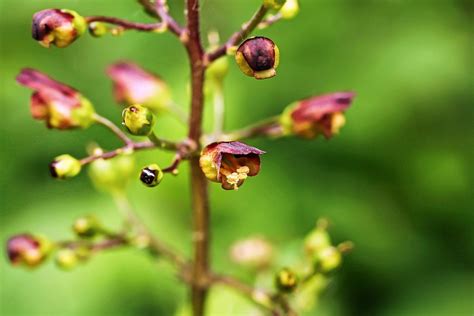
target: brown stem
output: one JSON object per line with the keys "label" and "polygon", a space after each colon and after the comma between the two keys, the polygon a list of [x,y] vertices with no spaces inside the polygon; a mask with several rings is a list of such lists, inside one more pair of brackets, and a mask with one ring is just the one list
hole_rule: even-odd
{"label": "brown stem", "polygon": [[281,126],[279,122],[279,116],[274,116],[238,130],[228,132],[220,136],[217,140],[220,141],[233,141],[251,138],[264,136],[271,137],[277,137],[283,135],[283,131]]}
{"label": "brown stem", "polygon": [[265,6],[261,5],[259,9],[255,13],[250,20],[243,25],[241,29],[233,34],[226,43],[209,53],[205,55],[206,64],[210,63],[215,60],[226,54],[228,49],[238,44],[249,36],[251,32],[255,29],[265,16],[269,9]]}
{"label": "brown stem", "polygon": [[115,157],[120,154],[124,153],[131,150],[138,150],[155,148],[157,146],[153,143],[148,141],[144,142],[140,142],[129,144],[111,151],[102,153],[103,154],[97,155],[92,155],[84,158],[80,160],[81,164],[84,165],[88,164],[98,159],[110,159]]}
{"label": "brown stem", "polygon": [[141,23],[133,22],[114,17],[100,16],[90,16],[85,18],[87,23],[96,22],[103,22],[111,24],[120,26],[126,29],[130,29],[142,31],[152,31],[161,29],[165,28],[163,23]]}
{"label": "brown stem", "polygon": [[[192,307],[194,316],[203,316],[208,286],[209,254],[209,217],[208,184],[206,179],[200,168],[198,156],[190,158],[191,176],[191,183],[193,214],[193,232],[194,254],[194,262],[192,272],[193,282],[191,287]],[[202,131],[202,122],[204,99],[203,92],[205,68],[203,64],[203,50],[201,42],[199,24],[199,0],[187,0],[186,6],[187,18],[187,30],[188,38],[186,46],[190,61],[192,94],[191,99],[191,113],[189,123],[189,129],[188,138],[192,141],[198,144]]]}
{"label": "brown stem", "polygon": [[278,14],[272,15],[270,16],[261,21],[258,25],[258,29],[262,29],[266,28],[279,21],[282,19],[282,15],[281,12],[276,13]]}
{"label": "brown stem", "polygon": [[161,20],[162,22],[166,24],[169,30],[179,37],[181,37],[183,33],[183,29],[169,14],[166,2],[166,0],[156,0],[155,6],[156,14]]}
{"label": "brown stem", "polygon": [[116,125],[112,122],[106,118],[96,113],[93,116],[94,120],[98,123],[106,127],[111,131],[120,139],[127,145],[132,145],[133,141]]}

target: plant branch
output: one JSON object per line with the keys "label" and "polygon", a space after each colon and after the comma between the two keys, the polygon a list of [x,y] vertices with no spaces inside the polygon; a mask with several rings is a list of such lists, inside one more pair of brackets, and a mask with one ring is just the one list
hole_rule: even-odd
{"label": "plant branch", "polygon": [[96,113],[94,113],[93,118],[96,122],[104,126],[110,130],[120,139],[127,145],[132,145],[133,141],[116,125],[112,122],[106,118]]}
{"label": "plant branch", "polygon": [[266,28],[279,21],[282,19],[282,15],[281,12],[276,13],[278,14],[272,15],[262,20],[258,25],[258,29],[262,29]]}
{"label": "plant branch", "polygon": [[160,31],[166,28],[166,23],[143,23],[133,22],[114,17],[100,16],[90,16],[85,18],[87,23],[98,22],[104,22],[110,24],[121,26],[125,29],[129,29],[141,31]]}
{"label": "plant branch", "polygon": [[132,151],[139,150],[156,148],[156,145],[154,143],[147,141],[143,142],[134,142],[130,144],[116,149],[111,151],[105,152],[99,155],[92,155],[84,158],[80,160],[81,164],[84,165],[88,164],[96,160],[101,159],[110,159],[115,157],[118,155]]}
{"label": "plant branch", "polygon": [[153,17],[158,17],[157,13],[156,12],[154,3],[148,0],[138,0],[139,4],[141,4],[144,8],[145,12]]}
{"label": "plant branch", "polygon": [[175,151],[179,149],[180,144],[175,142],[170,141],[159,138],[158,138],[154,132],[151,132],[151,133],[148,137],[151,142],[158,148],[169,150],[173,150]]}
{"label": "plant branch", "polygon": [[237,45],[248,37],[253,30],[258,26],[258,24],[262,21],[269,9],[262,4],[249,21],[244,24],[240,30],[236,32],[229,38],[227,42],[213,51],[209,52],[205,57],[206,64],[210,64],[211,62],[225,55],[230,48]]}
{"label": "plant branch", "polygon": [[182,27],[175,21],[173,17],[169,14],[167,5],[166,0],[156,0],[155,5],[155,10],[156,14],[161,20],[168,28],[170,31],[176,35],[181,38],[181,35],[182,37],[184,31]]}
{"label": "plant branch", "polygon": [[[282,136],[283,131],[279,122],[280,116],[274,116],[248,126],[241,129],[229,132],[221,135],[217,140],[220,141],[233,141],[251,138],[264,136],[275,137]],[[204,138],[204,141],[208,141],[213,139],[212,135],[207,137],[207,134]]]}

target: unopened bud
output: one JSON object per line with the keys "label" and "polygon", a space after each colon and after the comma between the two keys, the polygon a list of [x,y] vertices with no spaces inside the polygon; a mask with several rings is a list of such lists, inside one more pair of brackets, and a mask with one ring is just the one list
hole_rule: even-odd
{"label": "unopened bud", "polygon": [[270,9],[273,9],[278,10],[284,5],[286,0],[264,0],[263,2],[264,6]]}
{"label": "unopened bud", "polygon": [[279,49],[271,39],[264,37],[254,37],[246,40],[240,45],[235,55],[236,61],[242,72],[248,76],[254,77],[257,79],[265,79],[270,78],[276,75],[276,69],[279,63]]}
{"label": "unopened bud", "polygon": [[56,256],[55,262],[58,267],[64,270],[71,270],[76,267],[80,260],[77,254],[74,250],[66,248],[64,249],[59,250]]}
{"label": "unopened bud", "polygon": [[152,164],[143,168],[140,174],[140,181],[145,185],[149,187],[154,187],[158,185],[161,181],[163,177],[163,173],[160,167],[156,164]]}
{"label": "unopened bud", "polygon": [[153,113],[147,108],[137,104],[136,105],[132,105],[124,109],[122,115],[122,123],[132,135],[145,136],[149,135],[152,131],[155,121]]}
{"label": "unopened bud", "polygon": [[286,2],[280,10],[279,12],[280,12],[283,19],[291,19],[293,18],[297,15],[299,11],[299,7],[298,0],[286,0]]}
{"label": "unopened bud", "polygon": [[88,27],[89,32],[92,36],[97,37],[101,37],[105,35],[109,32],[109,30],[106,24],[101,22],[91,22]]}
{"label": "unopened bud", "polygon": [[288,293],[293,291],[296,287],[298,283],[298,279],[297,276],[291,269],[287,268],[282,268],[276,275],[275,280],[275,284],[277,288],[279,291]]}
{"label": "unopened bud", "polygon": [[51,250],[51,243],[45,238],[40,236],[36,236],[29,234],[20,234],[11,237],[7,242],[7,246],[6,248],[9,261],[14,265],[23,265],[29,267],[34,267],[42,263],[49,254]]}
{"label": "unopened bud", "polygon": [[342,259],[341,253],[336,247],[330,246],[319,251],[317,255],[317,263],[320,268],[323,272],[327,272],[331,271],[340,266]]}
{"label": "unopened bud", "polygon": [[91,238],[95,236],[102,231],[102,227],[100,223],[96,217],[92,215],[85,215],[87,216],[83,216],[76,219],[72,227],[73,230],[76,235],[82,238]]}
{"label": "unopened bud", "polygon": [[75,176],[80,173],[81,169],[81,162],[75,158],[67,154],[65,154],[56,157],[50,165],[50,173],[54,178],[63,179],[71,178]]}

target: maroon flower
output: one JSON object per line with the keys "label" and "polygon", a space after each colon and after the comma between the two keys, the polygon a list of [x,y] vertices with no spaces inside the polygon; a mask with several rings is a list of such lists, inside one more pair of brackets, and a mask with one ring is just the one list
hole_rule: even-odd
{"label": "maroon flower", "polygon": [[279,49],[271,39],[264,37],[252,37],[243,42],[239,47],[236,53],[235,58],[238,65],[242,72],[248,76],[254,77],[257,79],[265,79],[270,78],[276,75],[276,69],[279,63]]}
{"label": "maroon flower", "polygon": [[222,188],[229,190],[237,190],[248,176],[253,176],[257,175],[260,169],[260,155],[266,153],[258,149],[239,142],[217,142],[208,145],[202,151],[200,159],[200,165],[203,172],[209,180],[222,183]]}
{"label": "maroon flower", "polygon": [[44,74],[33,69],[23,69],[16,78],[19,83],[34,90],[31,100],[31,112],[34,119],[41,120],[45,120],[48,128],[66,129],[77,128],[79,127],[84,128],[88,127],[93,121],[94,109],[90,101],[84,97],[76,90],[66,85],[56,81]]}
{"label": "maroon flower", "polygon": [[345,123],[344,111],[350,106],[355,95],[353,92],[338,92],[314,97],[296,102],[288,106],[281,117],[281,124],[285,133],[295,135],[306,138],[313,138],[322,133],[328,139],[339,132],[339,130]]}
{"label": "maroon flower", "polygon": [[160,110],[165,108],[169,105],[170,99],[170,92],[165,82],[158,76],[143,69],[134,63],[128,62],[119,62],[112,65],[107,68],[107,73],[114,83],[114,94],[117,102],[126,104],[124,105],[140,104],[154,110]]}
{"label": "maroon flower", "polygon": [[32,37],[45,47],[49,47],[51,43],[59,47],[66,47],[76,40],[79,36],[83,34],[86,28],[87,24],[84,18],[72,10],[51,9],[47,9],[35,13],[33,17],[32,30]]}
{"label": "maroon flower", "polygon": [[34,236],[26,233],[13,236],[7,242],[7,255],[10,261],[14,265],[18,265],[23,264],[27,266],[33,267],[39,264],[44,260],[45,256],[42,246],[41,240]]}

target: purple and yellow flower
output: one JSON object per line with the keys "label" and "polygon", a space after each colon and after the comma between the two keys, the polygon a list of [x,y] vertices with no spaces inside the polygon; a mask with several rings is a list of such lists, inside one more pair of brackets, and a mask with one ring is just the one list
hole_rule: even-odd
{"label": "purple and yellow flower", "polygon": [[48,48],[52,44],[60,48],[67,47],[79,37],[83,34],[87,27],[87,21],[75,11],[63,9],[47,9],[38,12],[33,15],[32,30],[32,37],[42,45]]}
{"label": "purple and yellow flower", "polygon": [[265,79],[270,78],[276,75],[276,69],[279,63],[279,50],[275,43],[271,39],[264,37],[252,37],[243,42],[239,47],[235,55],[235,59],[239,67],[244,74],[259,79]]}
{"label": "purple and yellow flower", "polygon": [[257,175],[260,170],[260,155],[264,154],[265,152],[254,147],[252,147],[240,142],[216,142],[210,144],[203,149],[200,159],[200,165],[203,172],[208,179],[214,182],[220,182],[225,190],[237,190],[248,177]]}
{"label": "purple and yellow flower", "polygon": [[22,265],[30,267],[34,267],[40,264],[46,257],[50,249],[50,243],[43,238],[29,234],[25,233],[13,236],[7,241],[7,245],[6,249],[8,258],[11,264],[16,265]]}
{"label": "purple and yellow flower", "polygon": [[81,128],[85,128],[91,125],[94,121],[94,116],[95,112],[93,106],[89,100],[84,97],[76,90],[66,85],[54,80],[46,75],[33,69],[23,69],[16,79],[21,84],[34,90],[31,100],[31,112],[34,119],[45,121],[48,128],[66,129]]}
{"label": "purple and yellow flower", "polygon": [[355,96],[354,92],[338,92],[314,97],[313,97],[290,104],[285,110],[280,119],[280,123],[285,134],[290,135],[294,135],[309,139],[317,136],[321,134],[328,139],[339,132],[340,128],[345,124],[345,118],[344,113],[351,104]]}
{"label": "purple and yellow flower", "polygon": [[107,69],[107,73],[114,83],[114,93],[116,101],[127,106],[133,104],[140,104],[154,111],[159,111],[167,108],[171,102],[171,98],[168,86],[159,76],[147,71],[135,64],[130,62],[119,62],[111,65]]}

